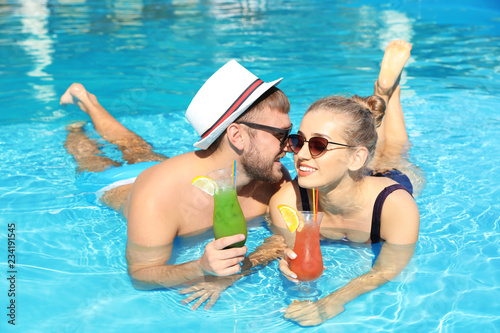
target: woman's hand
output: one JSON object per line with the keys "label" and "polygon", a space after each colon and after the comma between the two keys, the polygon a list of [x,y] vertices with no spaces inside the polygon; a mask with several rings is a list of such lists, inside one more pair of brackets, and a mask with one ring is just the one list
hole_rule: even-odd
{"label": "woman's hand", "polygon": [[198,283],[193,286],[179,291],[179,294],[184,294],[194,293],[180,302],[185,305],[197,300],[195,304],[191,308],[191,310],[195,310],[199,308],[204,302],[208,300],[208,301],[204,308],[206,311],[212,308],[219,298],[221,293],[226,289],[232,285],[239,277],[233,276],[222,277],[218,277],[207,275],[205,277],[205,281]]}
{"label": "woman's hand", "polygon": [[326,297],[314,302],[309,300],[305,301],[299,301],[295,300],[286,309],[284,317],[295,322],[301,326],[313,326],[321,324],[327,320],[336,316],[344,311],[345,309],[343,304],[339,302],[334,302],[328,297]]}
{"label": "woman's hand", "polygon": [[290,270],[289,264],[290,260],[294,260],[297,256],[294,251],[288,248],[284,250],[284,257],[280,260],[279,265],[280,271],[284,274],[287,279],[295,283],[299,283],[297,276],[294,272]]}

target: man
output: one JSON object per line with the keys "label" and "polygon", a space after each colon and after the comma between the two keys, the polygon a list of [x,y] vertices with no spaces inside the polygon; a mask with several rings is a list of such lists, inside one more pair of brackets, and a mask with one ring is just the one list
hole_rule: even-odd
{"label": "man", "polygon": [[[290,106],[287,98],[276,86],[281,79],[266,84],[234,60],[227,63],[208,79],[189,105],[185,116],[202,138],[193,145],[201,149],[167,159],[153,152],[148,144],[113,118],[81,84],[73,84],[61,98],[61,104],[77,104],[82,110],[90,115],[96,129],[104,139],[118,146],[128,164],[146,161],[164,161],[144,170],[133,183],[116,187],[106,193],[103,199],[109,206],[122,211],[127,219],[128,229],[128,239],[126,253],[129,273],[136,288],[146,290],[180,285],[207,276],[226,276],[238,273],[248,247],[224,249],[228,246],[244,239],[244,235],[236,235],[215,240],[206,245],[203,255],[195,260],[178,265],[166,265],[172,253],[172,245],[176,236],[185,237],[205,231],[213,226],[213,198],[190,184],[195,177],[205,175],[212,171],[230,166],[234,159],[239,174],[238,199],[247,220],[265,213],[270,198],[290,176],[279,160],[285,155],[284,148],[292,126],[288,114]],[[70,126],[66,148],[78,162],[80,170],[99,171],[117,163],[105,157],[96,155],[98,149],[83,133],[81,126]]]}

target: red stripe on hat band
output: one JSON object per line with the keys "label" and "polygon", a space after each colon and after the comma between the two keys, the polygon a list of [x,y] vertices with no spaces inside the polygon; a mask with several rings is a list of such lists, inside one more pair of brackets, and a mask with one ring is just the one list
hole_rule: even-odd
{"label": "red stripe on hat band", "polygon": [[236,100],[222,116],[222,117],[217,120],[217,122],[204,133],[201,135],[202,139],[204,139],[213,131],[223,122],[236,110],[237,110],[248,97],[264,82],[258,79],[245,89],[245,90]]}

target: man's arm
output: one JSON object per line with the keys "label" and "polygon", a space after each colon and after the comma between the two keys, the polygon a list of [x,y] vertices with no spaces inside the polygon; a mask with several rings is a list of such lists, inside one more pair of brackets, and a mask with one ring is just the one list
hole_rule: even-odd
{"label": "man's arm", "polygon": [[126,254],[129,274],[134,282],[134,286],[139,289],[154,289],[174,286],[198,279],[207,274],[221,276],[237,273],[240,269],[239,264],[244,258],[246,247],[223,250],[227,246],[242,240],[243,235],[221,238],[206,245],[203,255],[195,260],[179,265],[166,265],[172,253],[172,244],[178,233],[180,221],[184,221],[178,208],[183,199],[178,197],[182,189],[169,178],[161,177],[162,173],[153,167],[141,174],[134,184],[128,201],[127,218],[127,226],[128,238]]}
{"label": "man's arm", "polygon": [[150,290],[171,287],[192,280],[199,278],[204,275],[198,260],[193,261],[180,265],[165,265],[170,257],[172,252],[172,244],[156,246],[144,246],[138,245],[128,240],[126,250],[126,256],[128,268],[128,272],[132,280],[132,283],[135,288],[141,290]]}
{"label": "man's arm", "polygon": [[127,242],[126,256],[128,267],[128,272],[132,279],[134,287],[141,290],[148,290],[171,287],[184,284],[198,279],[206,275],[224,276],[237,273],[240,269],[239,262],[243,260],[247,248],[237,248],[222,250],[226,247],[243,239],[245,235],[234,235],[236,236],[226,237],[211,242],[207,245],[201,258],[185,263],[177,265],[165,265],[170,257],[172,252],[172,244],[160,246],[142,246],[135,244],[130,241]]}

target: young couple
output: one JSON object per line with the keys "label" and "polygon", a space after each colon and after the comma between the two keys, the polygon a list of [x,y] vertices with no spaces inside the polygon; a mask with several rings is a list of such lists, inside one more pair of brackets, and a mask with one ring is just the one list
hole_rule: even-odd
{"label": "young couple", "polygon": [[[327,97],[314,103],[304,115],[297,134],[289,135],[292,127],[288,114],[290,107],[287,97],[276,86],[282,79],[265,83],[235,61],[230,61],[209,78],[197,93],[185,115],[202,139],[194,144],[199,150],[168,158],[152,151],[152,147],[140,137],[123,126],[100,105],[95,97],[80,84],[72,84],[61,98],[61,104],[76,104],[90,116],[95,128],[103,139],[118,146],[129,165],[144,166],[144,171],[129,180],[122,180],[109,188],[101,199],[112,208],[122,211],[127,220],[128,239],[126,253],[129,273],[135,287],[143,290],[172,287],[202,281],[182,292],[192,294],[183,302],[188,303],[196,300],[193,310],[208,300],[205,309],[212,307],[222,291],[243,275],[247,268],[280,258],[280,270],[294,282],[297,276],[289,269],[287,258],[293,261],[293,235],[289,233],[277,208],[280,203],[302,210],[311,200],[311,188],[319,189],[319,211],[324,212],[320,233],[321,237],[363,243],[385,242],[371,271],[350,281],[346,286],[315,302],[301,302],[290,304],[284,316],[304,326],[317,325],[343,311],[345,304],[360,295],[374,289],[398,275],[412,257],[419,231],[419,212],[411,193],[413,176],[403,158],[408,141],[400,99],[399,76],[410,55],[411,45],[399,39],[390,43],[385,52],[373,97]],[[247,247],[224,249],[242,240],[244,235],[221,238],[207,244],[201,257],[189,262],[177,265],[167,264],[175,237],[187,237],[212,228],[213,198],[190,184],[193,178],[230,165],[234,159],[237,165],[240,181],[237,190],[239,201],[247,221],[269,211],[278,234],[269,238],[253,253],[246,256]],[[97,145],[85,135],[81,123],[68,126],[69,132],[65,147],[77,162],[80,171],[99,172],[120,164],[100,154]],[[298,177],[293,182],[280,160],[288,152],[293,152]]]}

